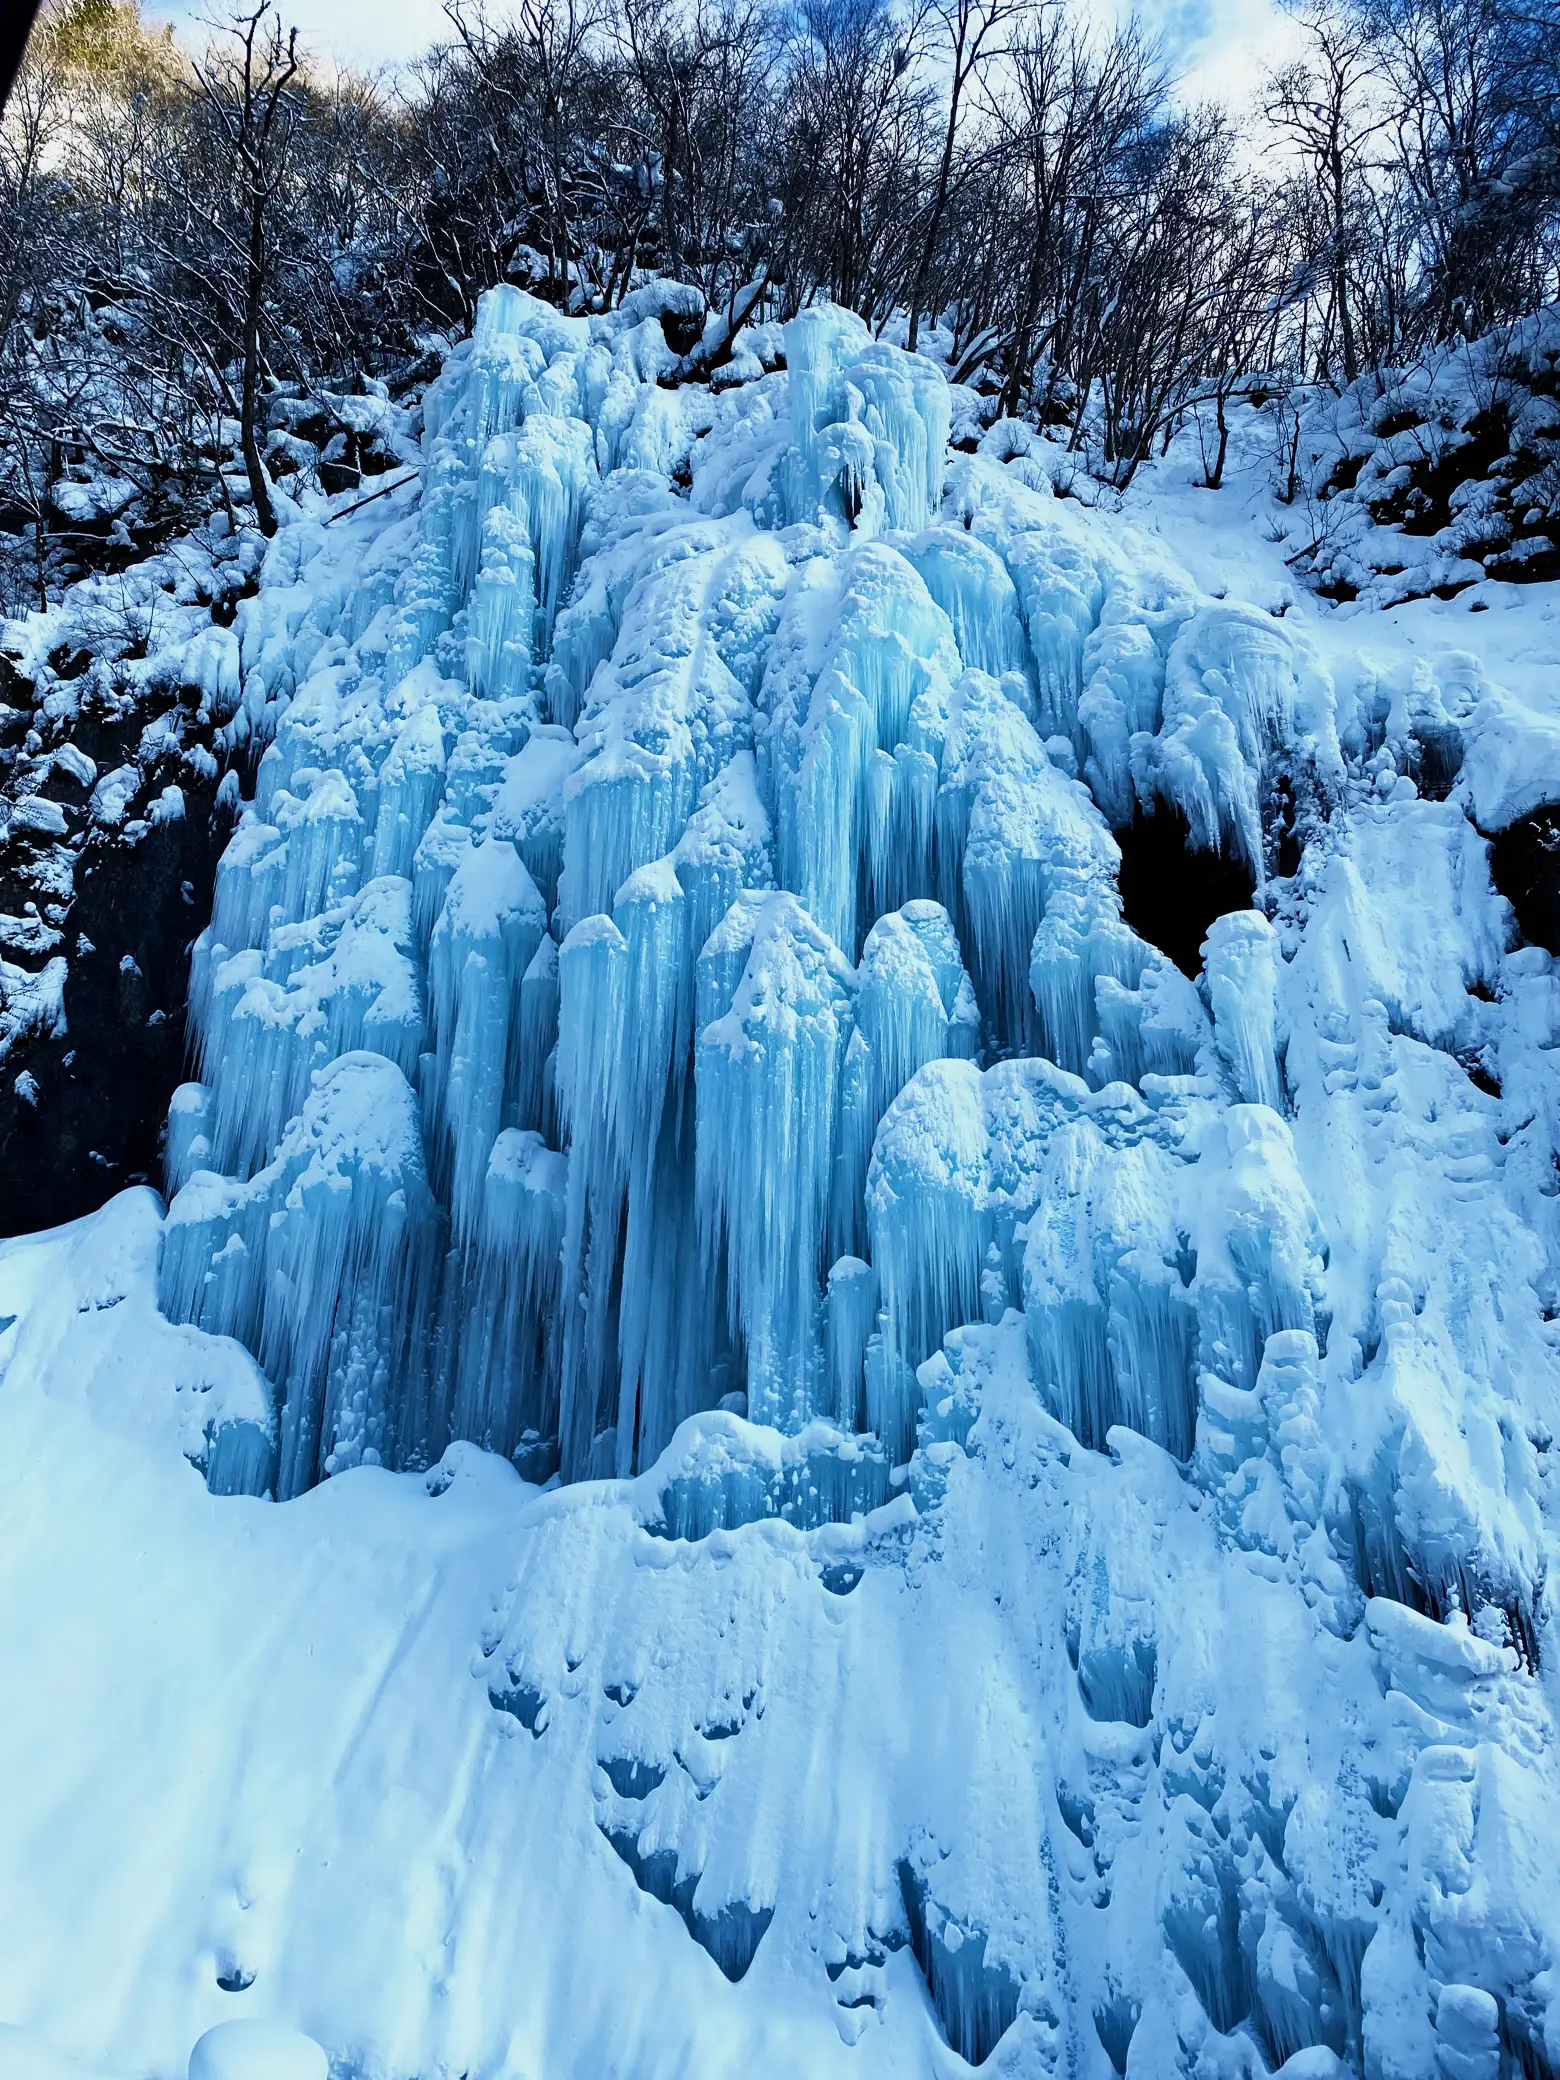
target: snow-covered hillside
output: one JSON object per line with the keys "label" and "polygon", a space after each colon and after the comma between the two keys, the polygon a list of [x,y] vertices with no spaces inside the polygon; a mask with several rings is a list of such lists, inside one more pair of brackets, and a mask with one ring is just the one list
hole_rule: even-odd
{"label": "snow-covered hillside", "polygon": [[0,1773],[19,1794],[0,1840],[0,2020],[95,2076],[177,2080],[201,2031],[240,2015],[308,2030],[343,2080],[949,2075],[1542,2080],[1560,2070],[1554,1430],[1560,1405],[1560,983],[1492,878],[1490,835],[1530,866],[1560,792],[1555,588],[1495,585],[1382,613],[1305,600],[1238,490],[1210,496],[1165,467],[1125,513],[1056,494],[1056,451],[836,310],[749,332],[713,387],[680,382],[652,289],[589,321],[499,289],[425,401],[421,481],[288,524],[205,667],[261,756],[192,963],[197,1074],[172,1104],[166,1213],[149,1189],[0,1255]]}

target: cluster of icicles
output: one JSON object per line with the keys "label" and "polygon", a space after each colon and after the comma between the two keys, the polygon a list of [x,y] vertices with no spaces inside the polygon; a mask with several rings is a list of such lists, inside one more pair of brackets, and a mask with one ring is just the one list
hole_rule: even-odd
{"label": "cluster of icicles", "polygon": [[[425,400],[424,483],[416,509],[347,541],[310,522],[286,531],[240,624],[246,684],[279,720],[224,860],[190,990],[200,1077],[174,1100],[160,1291],[166,1313],[247,1343],[276,1391],[274,1434],[240,1423],[211,1440],[211,1485],[291,1496],[346,1465],[428,1465],[457,1437],[509,1454],[530,1478],[629,1475],[654,1462],[684,1418],[719,1406],[846,1456],[804,1487],[823,1516],[869,1505],[913,1454],[929,1378],[950,1329],[1023,1309],[1037,1388],[1087,1444],[1124,1422],[1184,1457],[1192,1449],[1201,1377],[1248,1393],[1270,1332],[1310,1329],[1320,1237],[1275,1104],[1275,938],[1255,909],[1214,927],[1200,990],[1122,921],[1112,829],[1143,799],[1171,799],[1194,837],[1259,863],[1257,772],[1305,696],[1283,631],[1249,610],[1149,599],[1134,621],[1102,614],[1102,577],[997,456],[969,457],[948,496],[949,389],[940,371],[826,309],[784,328],[785,367],[713,394],[657,385],[669,360],[654,308],[573,321],[502,289]],[[695,439],[691,494],[673,476]]]}

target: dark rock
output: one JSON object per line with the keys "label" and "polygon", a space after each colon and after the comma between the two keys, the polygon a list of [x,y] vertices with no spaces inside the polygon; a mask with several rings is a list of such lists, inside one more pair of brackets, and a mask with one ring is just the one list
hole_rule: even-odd
{"label": "dark rock", "polygon": [[1560,805],[1547,804],[1494,835],[1491,852],[1491,872],[1497,887],[1512,905],[1523,940],[1560,955]]}

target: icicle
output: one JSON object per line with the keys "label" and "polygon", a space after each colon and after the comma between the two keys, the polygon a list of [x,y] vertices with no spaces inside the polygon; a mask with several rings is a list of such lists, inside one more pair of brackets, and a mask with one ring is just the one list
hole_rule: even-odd
{"label": "icicle", "polygon": [[564,845],[564,788],[581,759],[572,732],[554,725],[539,725],[531,731],[524,746],[506,762],[493,805],[493,834],[513,842],[549,906],[555,903]]}
{"label": "icicle", "polygon": [[179,1085],[170,1101],[165,1150],[165,1192],[170,1201],[194,1172],[213,1168],[210,1128],[212,1092],[199,1081]]}
{"label": "icicle", "polygon": [[380,774],[380,789],[372,858],[373,874],[410,877],[415,853],[439,805],[445,782],[445,745],[438,710],[431,704],[417,708],[402,726]]}
{"label": "icicle", "polygon": [[1239,1387],[1254,1387],[1265,1341],[1275,1330],[1315,1331],[1314,1291],[1327,1249],[1316,1211],[1299,1171],[1289,1127],[1266,1106],[1238,1105],[1202,1125],[1196,1137],[1198,1159],[1185,1220],[1196,1252],[1199,1365]]}
{"label": "icicle", "polygon": [[1213,1015],[1215,1041],[1241,1099],[1283,1111],[1283,1084],[1277,1058],[1277,988],[1280,963],[1277,938],[1267,918],[1257,910],[1223,915],[1210,928],[1204,950],[1204,985]]}
{"label": "icicle", "polygon": [[983,2064],[1015,2019],[1019,2009],[1021,1984],[999,1959],[987,1957],[989,1937],[983,1929],[962,1926],[932,1896],[924,1878],[906,1863],[900,1866],[901,1884],[914,1953],[925,1977],[931,1997],[954,2053],[974,2066]]}
{"label": "icicle", "polygon": [[888,1499],[890,1467],[874,1440],[846,1435],[821,1423],[811,1423],[796,1435],[783,1437],[726,1413],[705,1416],[679,1433],[657,1466],[661,1479],[658,1518],[647,1527],[663,1537],[693,1541],[777,1516],[805,1532],[833,1523],[847,1523],[881,1506]]}
{"label": "icicle", "polygon": [[1209,1038],[1207,1020],[1193,984],[1157,949],[1142,941],[1121,918],[1114,889],[1097,883],[1080,891],[1064,888],[1051,895],[1031,952],[1030,985],[1039,1015],[1039,1046],[1059,1065],[1099,1085],[1119,1079],[1137,1083],[1146,1075],[1185,1075],[1195,1071],[1198,1052]]}
{"label": "icicle", "polygon": [[613,1471],[616,1454],[617,1374],[609,1311],[612,1282],[617,1263],[626,1177],[613,1137],[612,1083],[621,1037],[628,955],[624,937],[610,918],[596,914],[573,928],[559,954],[559,1038],[554,1067],[560,1114],[570,1137],[570,1161],[563,1255],[564,1331],[559,1446],[565,1478],[582,1478],[591,1470],[597,1439],[612,1431]]}
{"label": "icicle", "polygon": [[693,985],[692,963],[741,890],[757,891],[774,885],[769,822],[759,794],[754,756],[750,750],[739,751],[704,790],[672,856],[678,880],[688,898],[688,920],[684,946],[689,967],[690,1005]]}
{"label": "icicle", "polygon": [[685,1115],[693,1015],[693,949],[688,941],[688,903],[671,857],[641,869],[622,885],[614,911],[622,942],[621,971],[613,986],[622,1015],[601,1037],[612,1054],[599,1101],[606,1113],[607,1134],[595,1163],[613,1168],[609,1194],[625,1196],[627,1209],[617,1307],[617,1471],[626,1474],[659,1452],[682,1417],[707,1404],[712,1363],[711,1307],[700,1268],[692,1200],[692,1125]]}
{"label": "icicle", "polygon": [[446,782],[446,804],[461,820],[474,825],[492,806],[511,755],[510,730],[500,711],[472,704],[472,726],[462,731],[449,757]]}
{"label": "icicle", "polygon": [[559,1034],[559,947],[550,935],[544,935],[521,979],[518,1050],[515,1103],[521,1127],[544,1131],[555,1100],[549,1086],[549,1065]]}
{"label": "icicle", "polygon": [[850,1433],[860,1428],[860,1417],[864,1412],[864,1366],[867,1345],[873,1332],[878,1309],[877,1278],[870,1265],[859,1258],[844,1255],[834,1263],[828,1278],[827,1355],[832,1394],[832,1413],[842,1429]]}
{"label": "icicle", "polygon": [[281,901],[284,917],[290,922],[312,917],[356,890],[364,851],[363,823],[353,791],[339,770],[314,774],[305,800],[286,793],[276,802],[276,821],[287,840],[287,859]]}
{"label": "icicle", "polygon": [[783,460],[784,503],[790,520],[828,516],[867,532],[924,528],[940,505],[951,410],[947,381],[934,364],[873,339],[859,318],[831,306],[804,311],[786,325],[786,349],[790,383],[792,450]]}
{"label": "icicle", "polygon": [[436,541],[425,542],[417,551],[397,587],[399,603],[390,623],[383,673],[385,687],[396,687],[432,649],[436,639],[450,623],[458,588],[453,573],[455,527],[452,519],[445,531],[448,538],[443,547]]}
{"label": "icicle", "polygon": [[537,1134],[507,1128],[494,1142],[483,1183],[482,1207],[470,1276],[460,1287],[462,1347],[458,1383],[451,1415],[451,1433],[513,1457],[527,1444],[556,1434],[560,1272],[567,1176],[567,1159],[547,1149]]}
{"label": "icicle", "polygon": [[525,692],[529,684],[536,600],[535,560],[525,525],[506,505],[495,505],[483,521],[481,560],[469,608],[466,645],[468,681],[479,694],[500,698]]}
{"label": "icicle", "polygon": [[1115,828],[1130,822],[1134,810],[1131,740],[1141,732],[1153,737],[1161,728],[1167,651],[1195,605],[1189,593],[1150,570],[1112,576],[1097,626],[1084,647],[1085,687],[1076,709],[1084,773],[1101,809]]}
{"label": "icicle", "polygon": [[211,944],[230,951],[262,945],[273,908],[282,901],[288,866],[288,849],[282,832],[247,812],[227,844],[217,867],[210,937]]}
{"label": "icicle", "polygon": [[844,1054],[852,1031],[853,971],[838,950],[789,893],[742,898],[713,935],[698,965],[697,1147],[699,1219],[711,1259],[725,1237],[731,1317],[742,1331],[748,1354],[748,1405],[751,1418],[794,1430],[828,1399],[819,1356],[820,1287]]}
{"label": "icicle", "polygon": [[452,803],[442,803],[419,842],[412,862],[413,921],[419,947],[427,949],[452,879],[473,847],[474,835],[469,823],[458,813]]}
{"label": "icicle", "polygon": [[1101,1034],[1087,1068],[1090,1080],[1100,1086],[1120,1078],[1140,1085],[1147,1076],[1178,1077],[1195,1072],[1209,1038],[1207,1019],[1195,986],[1170,960],[1151,949],[1135,990],[1109,975],[1101,975],[1094,986]]}
{"label": "icicle", "polygon": [[871,344],[871,331],[857,315],[837,308],[817,308],[801,312],[788,325],[785,332],[792,442],[799,453],[808,453],[818,428],[825,422],[825,409],[840,360],[854,359]]}
{"label": "icicle", "polygon": [[1035,666],[1013,581],[998,553],[975,534],[957,527],[936,527],[905,543],[902,551],[920,574],[936,604],[947,614],[962,663],[998,679],[1015,672],[1025,681],[1026,699],[1020,704],[1032,721],[1034,714]]}
{"label": "icicle", "polygon": [[268,1160],[307,1093],[313,1073],[339,1055],[364,1048],[385,1055],[409,1077],[414,1073],[423,1031],[422,987],[413,958],[409,885],[388,876],[368,884],[351,902],[297,925],[273,927],[265,956],[250,949],[215,969],[199,1055],[213,1088],[207,1125],[214,1168],[247,1175]]}
{"label": "icicle", "polygon": [[899,1464],[913,1448],[918,1393],[914,1369],[935,1350],[951,1327],[979,1317],[981,1274],[989,1228],[985,1206],[988,1143],[980,1073],[967,1061],[943,1060],[922,1067],[888,1109],[877,1132],[866,1191],[873,1264],[882,1292],[881,1340],[875,1391],[872,1365],[868,1372],[868,1416]]}
{"label": "icicle", "polygon": [[512,567],[518,572],[514,554],[521,549],[528,560],[530,601],[536,624],[525,626],[526,657],[545,664],[558,611],[572,582],[586,506],[596,477],[590,428],[577,418],[551,415],[533,417],[516,437],[490,440],[483,452],[478,494],[481,511],[490,518],[492,508],[509,511],[507,531]]}
{"label": "icicle", "polygon": [[712,625],[735,565],[745,578],[750,565],[732,547],[736,524],[703,523],[704,533],[683,545],[683,554],[649,573],[631,593],[610,659],[595,673],[586,711],[576,729],[583,760],[566,787],[566,839],[558,902],[568,924],[609,909],[620,886],[635,870],[665,855],[679,840],[702,789],[736,753],[751,746],[752,714],[746,691],[723,658]]}
{"label": "icicle", "polygon": [[1112,909],[1119,851],[1085,790],[1052,765],[1032,726],[993,680],[972,671],[959,684],[943,751],[941,787],[938,798],[938,850],[945,900],[961,920],[961,931],[985,1010],[1003,1047],[1033,1052],[1042,1038],[1030,979],[1034,941],[1048,902],[1062,892],[1094,896],[1099,908]]}
{"label": "icicle", "polygon": [[[709,785],[673,852],[630,875],[618,891],[612,928],[575,927],[559,960],[561,1059],[569,1064],[562,1108],[571,1126],[577,1162],[565,1272],[567,1407],[577,1429],[564,1457],[571,1465],[608,1426],[615,1430],[616,1468],[626,1474],[658,1452],[680,1420],[718,1398],[730,1369],[721,1309],[709,1290],[710,1274],[696,1243],[691,1102],[696,955],[744,882],[768,880],[767,824],[755,793],[752,754],[743,752]],[[590,1435],[583,1430],[585,1408],[596,1410]]]}
{"label": "icicle", "polygon": [[1151,951],[1121,919],[1113,891],[1102,889],[1064,890],[1052,898],[1032,944],[1030,985],[1039,1015],[1039,1043],[1042,1051],[1060,1066],[1076,1074],[1085,1074],[1099,1029],[1096,988],[1098,977],[1106,975],[1135,990]]}
{"label": "icicle", "polygon": [[324,1069],[271,1164],[245,1186],[197,1172],[169,1210],[159,1263],[159,1303],[165,1314],[247,1342],[280,1392],[282,1405],[277,1494],[285,1500],[326,1474],[363,1461],[412,1462],[444,1442],[427,1435],[405,1393],[428,1299],[437,1235],[435,1211],[424,1179],[415,1100],[401,1072],[379,1056],[351,1053]]}
{"label": "icicle", "polygon": [[1084,687],[1086,646],[1107,598],[1107,570],[1099,555],[1056,518],[1047,517],[1045,524],[1013,533],[1000,529],[992,546],[998,547],[1017,591],[1035,665],[1038,692],[1035,725],[1043,739],[1058,735],[1075,742],[1079,736],[1079,699]]}
{"label": "icicle", "polygon": [[1091,1523],[1088,1546],[1081,1555],[1068,1593],[1068,1620],[1077,1662],[1079,1692],[1089,1716],[1098,1722],[1144,1727],[1151,1722],[1158,1669],[1158,1643],[1154,1626],[1155,1602],[1140,1574],[1141,1561],[1120,1527],[1108,1517]]}
{"label": "icicle", "polygon": [[545,907],[513,846],[492,838],[467,852],[451,881],[430,943],[428,977],[430,1019],[435,1045],[424,1072],[423,1093],[435,1176],[447,1182],[456,1242],[463,1245],[477,1233],[487,1162],[502,1121],[506,1097],[516,1093],[522,1074],[511,1047],[511,1032],[518,1036],[521,982],[547,928]]}
{"label": "icicle", "polygon": [[950,920],[940,905],[922,900],[877,920],[867,938],[858,972],[857,1028],[847,1054],[833,1234],[839,1249],[865,1245],[864,1195],[874,1135],[889,1105],[924,1063],[946,1057],[972,1059],[979,1042],[979,1014]]}
{"label": "icicle", "polygon": [[1131,741],[1132,780],[1137,797],[1148,808],[1161,799],[1174,805],[1185,818],[1193,846],[1242,859],[1259,888],[1264,874],[1257,792],[1265,761],[1295,742],[1297,712],[1303,712],[1318,764],[1330,775],[1339,768],[1330,681],[1285,626],[1252,607],[1206,606],[1188,618],[1175,639],[1166,664],[1162,728],[1156,738],[1141,734]]}
{"label": "icicle", "polygon": [[1279,1330],[1266,1337],[1257,1385],[1270,1452],[1279,1468],[1288,1515],[1307,1528],[1319,1524],[1326,1501],[1332,1465],[1331,1451],[1321,1419],[1321,1395],[1317,1379],[1319,1356],[1315,1336],[1302,1330]]}
{"label": "icicle", "polygon": [[843,560],[827,580],[798,590],[781,621],[759,699],[774,715],[767,748],[767,783],[776,808],[777,871],[839,945],[855,950],[861,898],[919,898],[932,894],[930,755],[912,715],[918,702],[941,711],[959,661],[950,626],[910,564],[886,544],[868,544]]}
{"label": "icicle", "polygon": [[1049,1145],[1036,1211],[1028,1219],[1024,1269],[1024,1302],[1036,1380],[1059,1416],[1085,1444],[1103,1451],[1111,1425],[1121,1422],[1183,1459],[1190,1457],[1196,1426],[1196,1317],[1188,1291],[1191,1264],[1177,1206],[1181,1163],[1148,1141],[1113,1147],[1092,1121],[1081,1120],[1061,1128]]}

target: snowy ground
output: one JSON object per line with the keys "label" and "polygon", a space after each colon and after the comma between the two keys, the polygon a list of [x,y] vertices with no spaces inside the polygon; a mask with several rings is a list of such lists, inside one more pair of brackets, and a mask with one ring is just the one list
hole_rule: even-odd
{"label": "snowy ground", "polygon": [[[648,2076],[995,2074],[1502,2080],[1560,2070],[1554,1515],[1560,986],[1490,883],[1486,833],[1560,796],[1560,587],[1496,585],[1383,611],[1322,606],[1292,579],[1260,456],[1242,451],[1217,495],[1174,453],[1116,514],[1049,497],[1050,456],[1008,429],[941,475],[942,380],[842,331],[790,340],[790,379],[753,363],[721,397],[657,388],[655,320],[596,339],[513,310],[432,407],[429,492],[285,532],[232,637],[246,727],[275,734],[195,968],[202,1079],[175,1106],[172,1213],[138,1190],[73,1226],[0,1246],[0,1776],[16,1789],[0,1872],[0,2071],[38,2080],[181,2080],[196,2037],[234,2015],[291,2022],[329,2049],[335,2080],[648,2080]],[[1121,920],[1110,829],[1157,801],[1264,878],[1269,909],[1215,925],[1199,992]],[[913,791],[929,773],[943,853],[915,886]],[[479,463],[497,518],[479,546],[458,515]],[[1276,774],[1303,860],[1273,857]]]}

